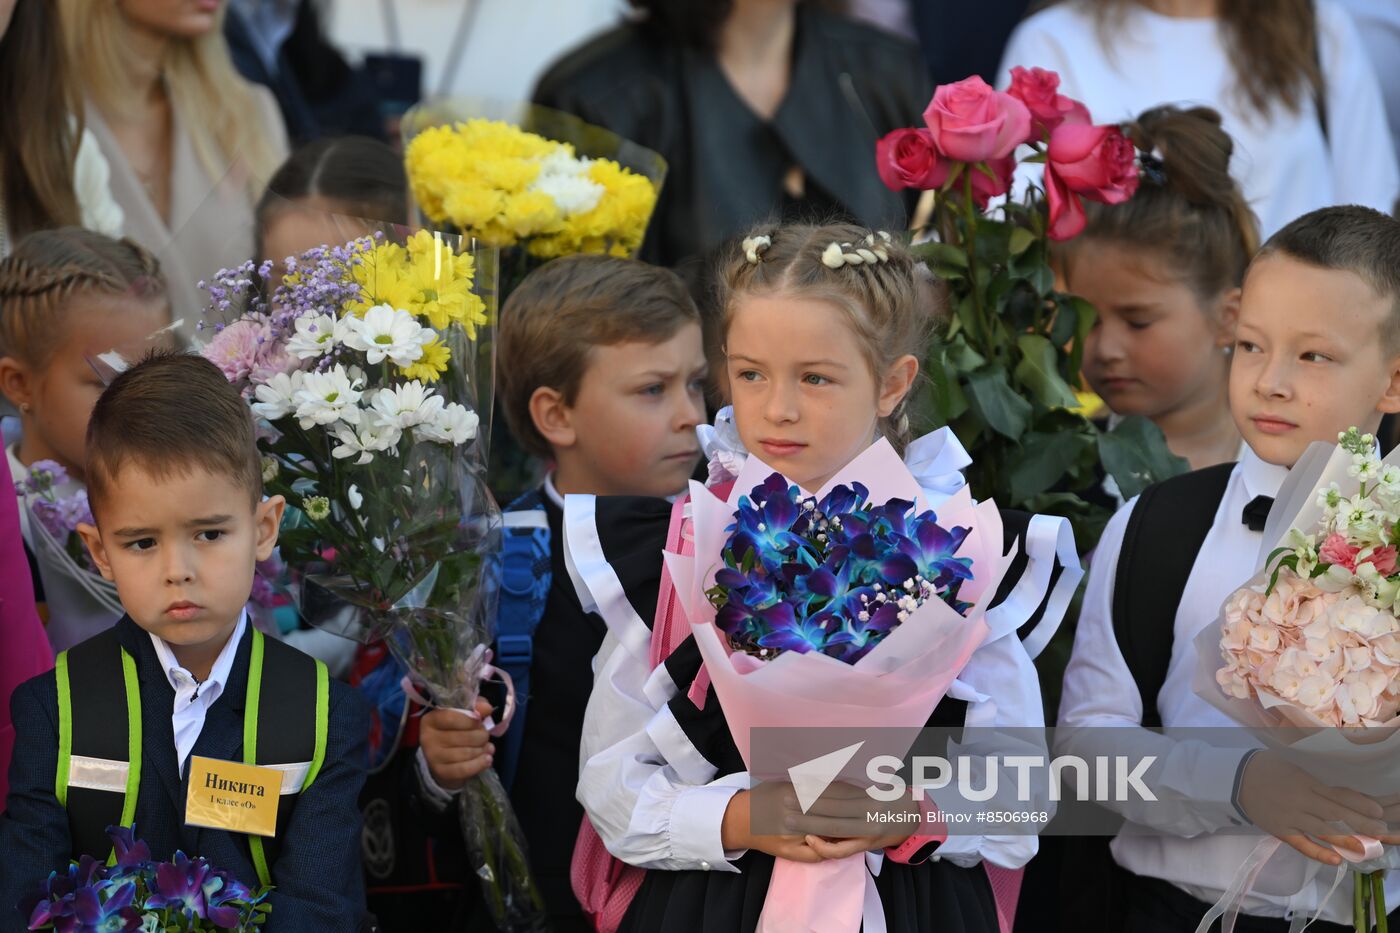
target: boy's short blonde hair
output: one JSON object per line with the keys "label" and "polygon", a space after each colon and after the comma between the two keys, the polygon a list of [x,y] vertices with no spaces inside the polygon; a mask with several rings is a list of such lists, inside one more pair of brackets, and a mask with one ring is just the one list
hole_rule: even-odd
{"label": "boy's short blonde hair", "polygon": [[530,410],[530,399],[540,386],[558,390],[566,404],[573,404],[594,347],[633,342],[656,344],[670,339],[687,324],[700,324],[698,309],[680,277],[670,270],[634,260],[595,255],[577,255],[553,260],[529,274],[510,296],[500,314],[498,370],[500,374],[502,407],[508,424],[517,441],[532,454],[547,459],[553,456],[552,448],[535,426]]}
{"label": "boy's short blonde hair", "polygon": [[1390,352],[1400,349],[1400,220],[1372,208],[1356,205],[1342,205],[1315,210],[1296,219],[1271,236],[1261,249],[1255,261],[1273,255],[1283,255],[1318,268],[1345,271],[1357,275],[1375,292],[1390,304],[1390,315],[1380,331]]}

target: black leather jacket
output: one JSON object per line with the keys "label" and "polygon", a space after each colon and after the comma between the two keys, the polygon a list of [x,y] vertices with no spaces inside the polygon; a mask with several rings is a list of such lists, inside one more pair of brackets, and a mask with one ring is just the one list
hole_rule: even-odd
{"label": "black leather jacket", "polygon": [[[894,128],[919,125],[932,90],[915,45],[869,26],[800,3],[794,43],[794,62],[789,92],[771,122],[760,119],[737,96],[712,55],[688,47],[661,42],[637,25],[625,25],[591,40],[555,63],[535,87],[534,102],[577,115],[664,155],[670,169],[640,258],[670,266],[701,256],[756,222],[778,218],[849,219],[876,228],[904,229],[911,201],[883,187],[875,170],[875,141]],[[795,165],[804,171],[806,194],[801,200],[785,197],[782,180]]]}

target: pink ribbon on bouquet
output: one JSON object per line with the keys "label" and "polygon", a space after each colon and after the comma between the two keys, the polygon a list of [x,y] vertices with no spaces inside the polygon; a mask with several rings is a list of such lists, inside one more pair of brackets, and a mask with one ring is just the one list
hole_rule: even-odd
{"label": "pink ribbon on bouquet", "polygon": [[862,929],[866,933],[887,933],[884,911],[875,881],[883,864],[883,852],[867,852],[840,859],[827,860],[817,863],[800,863],[780,858],[776,858],[756,933],[848,933]]}
{"label": "pink ribbon on bouquet", "polygon": [[[1217,918],[1222,918],[1221,933],[1232,933],[1244,899],[1249,894],[1263,869],[1283,843],[1275,837],[1267,837],[1258,844],[1237,870],[1229,887],[1198,924],[1195,933],[1206,933]],[[1325,906],[1340,885],[1348,870],[1348,864],[1359,864],[1380,858],[1385,852],[1378,839],[1359,835],[1354,837],[1363,844],[1363,852],[1358,854],[1350,850],[1331,846],[1344,860],[1337,866],[1335,876],[1327,892],[1319,901],[1311,917],[1303,923],[1301,914],[1295,915],[1289,931],[1303,931],[1318,919]]]}
{"label": "pink ribbon on bouquet", "polygon": [[515,693],[512,679],[508,673],[490,663],[492,656],[491,650],[480,645],[472,654],[482,659],[482,673],[481,682],[487,682],[494,679],[502,683],[506,690],[506,698],[503,712],[498,723],[491,716],[481,717],[475,709],[467,709],[452,707],[443,707],[433,702],[417,689],[409,675],[405,675],[400,682],[406,696],[425,708],[434,709],[446,709],[460,713],[472,719],[481,721],[491,736],[499,738],[506,733],[515,710]]}

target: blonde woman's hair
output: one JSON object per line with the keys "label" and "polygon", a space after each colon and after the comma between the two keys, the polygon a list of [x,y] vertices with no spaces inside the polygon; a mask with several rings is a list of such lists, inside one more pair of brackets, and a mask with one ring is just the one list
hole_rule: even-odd
{"label": "blonde woman's hair", "polygon": [[[191,134],[197,156],[212,180],[221,179],[233,161],[242,157],[248,177],[245,183],[254,202],[261,194],[262,184],[276,169],[281,157],[266,133],[253,88],[234,68],[223,33],[223,6],[214,29],[195,39],[171,39],[165,61],[159,64],[172,107]],[[125,40],[130,31],[115,0],[57,0],[68,59],[81,89],[105,113],[124,120],[132,109],[131,76],[133,51]]]}
{"label": "blonde woman's hair", "polygon": [[167,295],[157,258],[130,239],[117,240],[76,226],[32,233],[19,242],[13,252],[0,263],[0,356],[11,356],[41,370],[68,336],[68,319],[80,296],[99,295],[155,301]]}
{"label": "blonde woman's hair", "polygon": [[[721,259],[716,280],[715,308],[720,312],[720,339],[726,341],[737,304],[743,296],[785,295],[829,302],[843,311],[877,384],[897,359],[910,354],[922,361],[936,316],[938,297],[931,278],[896,238],[852,224],[823,224],[761,225],[733,243]],[[900,450],[910,441],[907,395],[890,415],[880,420],[880,432]],[[832,244],[837,244],[843,257],[859,257],[836,265]]]}

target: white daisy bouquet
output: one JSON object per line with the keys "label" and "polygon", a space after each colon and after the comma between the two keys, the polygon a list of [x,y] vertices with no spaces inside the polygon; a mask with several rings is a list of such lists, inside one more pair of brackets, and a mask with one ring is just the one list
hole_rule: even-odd
{"label": "white daisy bouquet", "polygon": [[[271,262],[222,271],[210,285],[212,317],[223,319],[202,351],[240,389],[259,421],[266,490],[286,497],[290,507],[279,542],[286,563],[304,575],[302,608],[310,623],[362,640],[383,639],[409,670],[416,690],[435,705],[471,713],[482,681],[493,676],[489,650],[494,638],[494,591],[486,565],[499,548],[501,514],[484,481],[485,454],[478,411],[489,411],[490,359],[485,331],[493,323],[496,252],[441,234],[420,231],[403,238],[380,233],[287,259],[274,287]],[[498,778],[490,770],[468,783],[460,810],[468,851],[499,930],[537,929],[543,905],[529,873],[522,836]]]}

